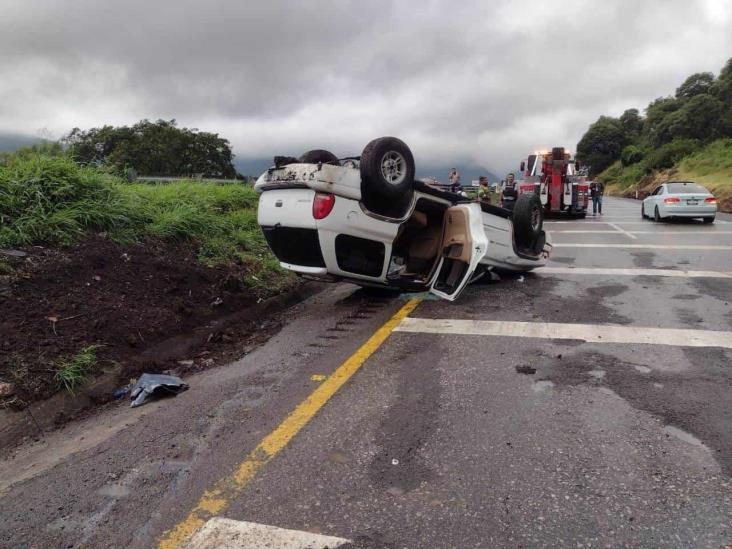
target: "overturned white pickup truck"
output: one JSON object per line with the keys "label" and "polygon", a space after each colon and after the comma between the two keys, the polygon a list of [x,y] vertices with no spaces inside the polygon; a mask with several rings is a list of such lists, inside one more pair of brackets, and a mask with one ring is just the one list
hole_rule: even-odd
{"label": "overturned white pickup truck", "polygon": [[552,249],[544,231],[542,206],[536,194],[521,194],[512,211],[436,189],[415,178],[414,159],[407,145],[395,137],[382,137],[370,142],[359,157],[339,158],[325,150],[310,151],[299,158],[275,157],[275,165],[260,176],[254,187],[260,193],[258,221],[273,252],[283,267],[306,277],[332,281],[345,280],[364,286],[394,287],[410,291],[429,291],[445,299],[454,300],[468,283],[490,270],[524,272],[544,265]]}

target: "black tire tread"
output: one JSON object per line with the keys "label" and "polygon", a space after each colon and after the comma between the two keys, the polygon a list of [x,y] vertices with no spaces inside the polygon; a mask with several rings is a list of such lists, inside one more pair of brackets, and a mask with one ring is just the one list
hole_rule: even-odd
{"label": "black tire tread", "polygon": [[314,164],[321,163],[331,163],[338,164],[338,157],[330,151],[321,149],[317,149],[308,151],[299,157],[299,161],[302,163],[310,163]]}
{"label": "black tire tread", "polygon": [[[531,249],[533,244],[542,232],[543,224],[543,216],[544,212],[539,197],[533,193],[520,194],[514,206],[512,217],[517,245],[522,248]],[[536,229],[531,224],[532,210],[538,208],[540,219],[539,225]]]}

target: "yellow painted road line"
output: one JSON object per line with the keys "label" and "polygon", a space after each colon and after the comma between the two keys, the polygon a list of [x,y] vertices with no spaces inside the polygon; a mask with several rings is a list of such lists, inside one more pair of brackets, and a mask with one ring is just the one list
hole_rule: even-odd
{"label": "yellow painted road line", "polygon": [[177,548],[209,519],[222,512],[246,487],[254,478],[260,469],[282,450],[328,401],[359,369],[364,363],[381,345],[402,320],[406,318],[416,307],[420,301],[412,298],[383,325],[350,357],[344,362],[302,402],[270,433],[259,444],[237,467],[232,474],[219,480],[211,489],[204,492],[194,508],[183,521],[164,534],[158,546],[162,549]]}

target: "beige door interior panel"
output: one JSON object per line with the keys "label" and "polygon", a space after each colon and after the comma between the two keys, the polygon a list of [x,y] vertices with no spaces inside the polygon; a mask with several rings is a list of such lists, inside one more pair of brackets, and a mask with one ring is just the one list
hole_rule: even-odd
{"label": "beige door interior panel", "polygon": [[448,258],[454,260],[469,263],[471,258],[472,241],[470,235],[468,211],[460,208],[449,208],[446,212],[442,245],[443,255]]}

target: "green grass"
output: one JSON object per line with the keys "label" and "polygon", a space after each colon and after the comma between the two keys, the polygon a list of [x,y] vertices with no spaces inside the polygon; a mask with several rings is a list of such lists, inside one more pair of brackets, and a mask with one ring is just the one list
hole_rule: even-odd
{"label": "green grass", "polygon": [[84,348],[77,354],[65,360],[61,361],[54,377],[59,384],[68,391],[73,393],[75,388],[80,385],[85,381],[90,369],[96,364],[96,351],[99,346],[93,345]]}
{"label": "green grass", "polygon": [[4,259],[0,258],[0,275],[6,275],[10,274],[14,272],[14,270],[12,266],[9,262]]}
{"label": "green grass", "polygon": [[122,243],[142,242],[148,239],[171,242],[190,241],[198,244],[200,262],[208,266],[235,263],[246,267],[245,283],[254,288],[276,291],[291,280],[291,276],[282,270],[271,254],[256,221],[257,195],[251,187],[240,183],[217,184],[196,180],[187,180],[162,184],[130,184],[95,167],[81,167],[68,157],[33,154],[7,157],[0,166],[0,248],[37,244],[67,245],[81,238],[90,230],[108,233],[110,238]]}

